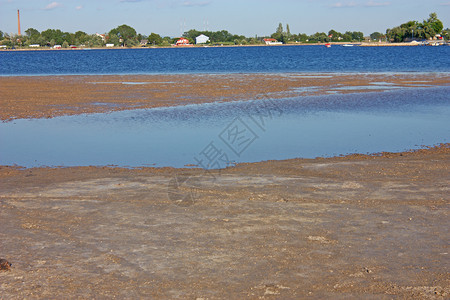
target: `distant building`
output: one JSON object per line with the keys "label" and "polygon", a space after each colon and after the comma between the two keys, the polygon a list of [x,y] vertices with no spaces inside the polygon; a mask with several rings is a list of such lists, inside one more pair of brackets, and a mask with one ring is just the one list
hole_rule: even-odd
{"label": "distant building", "polygon": [[197,37],[196,38],[196,44],[204,44],[208,42],[209,41],[209,37],[205,35],[202,34]]}
{"label": "distant building", "polygon": [[114,47],[114,44],[110,43],[106,44],[106,47]]}
{"label": "distant building", "polygon": [[181,39],[178,39],[175,45],[178,46],[190,46],[193,44],[190,44],[188,39],[184,38],[179,38]]}
{"label": "distant building", "polygon": [[107,35],[103,34],[96,33],[96,36],[100,37],[104,43],[106,40],[106,36]]}
{"label": "distant building", "polygon": [[262,40],[264,41],[266,45],[281,45],[282,43],[283,42],[279,42],[275,39],[271,38],[266,38]]}
{"label": "distant building", "polygon": [[60,49],[63,47],[60,45],[54,45],[53,48],[56,49]]}
{"label": "distant building", "polygon": [[140,41],[140,45],[143,46],[148,44],[148,39],[143,39]]}
{"label": "distant building", "polygon": [[32,44],[28,46],[31,48],[38,48],[41,46],[38,44]]}

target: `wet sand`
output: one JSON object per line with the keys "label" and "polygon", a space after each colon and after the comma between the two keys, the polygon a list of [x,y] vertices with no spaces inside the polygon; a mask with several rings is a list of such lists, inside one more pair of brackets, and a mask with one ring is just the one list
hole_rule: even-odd
{"label": "wet sand", "polygon": [[[0,77],[0,120],[4,121],[21,118],[49,118],[57,116],[145,108],[225,101],[235,101],[262,98],[270,98],[274,99],[307,95],[315,95],[331,93],[347,93],[384,91],[394,87],[429,87],[450,84],[450,74],[444,73],[408,74],[311,74],[294,73],[290,74],[231,74],[201,75],[134,75],[118,76],[114,75],[96,76],[60,76]],[[345,90],[349,86],[352,90]]]}
{"label": "wet sand", "polygon": [[449,233],[449,173],[450,147],[446,145],[439,148],[408,153],[373,156],[355,155],[351,157],[244,164],[220,172],[206,173],[202,170],[158,169],[147,168],[139,170],[88,167],[24,169],[0,167],[0,255],[12,263],[12,270],[0,272],[0,290],[3,298],[43,297],[60,298],[145,297],[195,299],[231,299],[365,298],[370,297],[390,299],[394,297],[444,299],[450,296],[448,253]]}
{"label": "wet sand", "polygon": [[[445,144],[438,147],[410,152],[265,162],[239,165],[225,170],[207,172],[199,169],[148,168],[130,169],[103,167],[40,168],[27,169],[0,165],[0,257],[12,263],[10,271],[0,271],[0,298],[146,298],[215,299],[382,298],[418,298],[445,299],[450,296],[449,249],[449,214],[450,144]],[[301,93],[295,87],[319,86],[317,90],[301,90],[305,93],[324,93],[341,84],[366,86],[370,82],[393,82],[397,85],[448,85],[449,77],[441,75],[349,75],[321,78],[259,74],[253,75],[236,74],[208,76],[190,75],[144,76],[78,76],[64,77],[0,78],[1,101],[1,120],[124,109],[214,101],[230,101],[247,99],[269,93],[274,98]],[[152,81],[178,82],[129,85],[122,81]],[[185,87],[179,93],[169,86]],[[197,81],[204,89],[191,88]],[[24,100],[26,95],[33,97],[34,101]],[[109,105],[92,105],[98,102]]]}

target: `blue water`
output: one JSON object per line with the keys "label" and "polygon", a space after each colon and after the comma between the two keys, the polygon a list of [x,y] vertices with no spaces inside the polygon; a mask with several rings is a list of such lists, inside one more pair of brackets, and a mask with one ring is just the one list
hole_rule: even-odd
{"label": "blue water", "polygon": [[6,76],[25,75],[113,74],[147,74],[170,73],[212,73],[295,72],[450,72],[450,47],[446,46],[436,47],[348,47],[334,46],[328,49],[322,46],[282,46],[280,47],[219,47],[197,48],[133,49],[83,50],[11,51],[0,51],[0,75]]}
{"label": "blue water", "polygon": [[449,87],[405,89],[374,93],[316,96],[277,100],[264,100],[229,103],[219,103],[115,112],[107,114],[93,114],[46,119],[18,120],[0,124],[0,165],[18,165],[27,167],[46,166],[63,166],[114,165],[131,167],[148,166],[162,167],[166,166],[181,167],[191,163],[206,168],[222,168],[234,163],[285,159],[301,157],[306,158],[354,153],[371,153],[385,151],[402,151],[450,141],[450,128],[448,120],[450,113]]}

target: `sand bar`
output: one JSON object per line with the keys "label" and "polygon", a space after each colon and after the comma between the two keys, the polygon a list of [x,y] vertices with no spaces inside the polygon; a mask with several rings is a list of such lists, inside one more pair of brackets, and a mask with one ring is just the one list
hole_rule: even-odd
{"label": "sand bar", "polygon": [[293,73],[291,74],[263,74],[169,75],[129,75],[119,76],[115,75],[95,76],[39,76],[17,77],[0,77],[0,119],[4,121],[21,118],[48,118],[57,116],[145,108],[225,101],[232,101],[265,98],[279,98],[332,93],[348,93],[389,90],[394,87],[426,87],[450,84],[450,73],[353,74],[311,74]]}

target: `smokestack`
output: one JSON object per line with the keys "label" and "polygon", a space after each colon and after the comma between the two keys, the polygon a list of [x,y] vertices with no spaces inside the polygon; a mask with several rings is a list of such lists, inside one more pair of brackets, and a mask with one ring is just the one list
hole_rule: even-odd
{"label": "smokestack", "polygon": [[19,10],[17,11],[18,17],[18,34],[20,37],[21,33],[20,20],[20,15]]}

